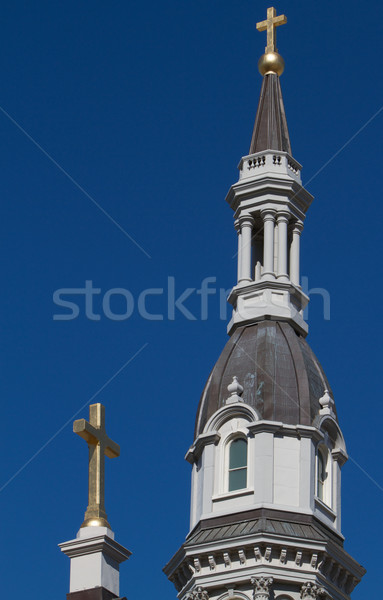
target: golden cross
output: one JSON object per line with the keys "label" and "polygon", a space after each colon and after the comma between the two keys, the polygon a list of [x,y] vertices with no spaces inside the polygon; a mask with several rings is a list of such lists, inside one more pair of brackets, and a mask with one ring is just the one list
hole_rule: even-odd
{"label": "golden cross", "polygon": [[285,15],[276,16],[276,10],[273,6],[267,9],[267,19],[263,21],[256,24],[257,31],[263,31],[267,30],[267,45],[265,49],[265,53],[277,52],[276,41],[276,27],[287,23],[287,19]]}
{"label": "golden cross", "polygon": [[120,447],[106,435],[105,424],[105,408],[101,403],[90,405],[89,410],[90,417],[88,422],[84,419],[76,420],[73,425],[73,431],[88,442],[89,452],[89,483],[88,506],[85,515],[85,519],[81,527],[92,526],[101,526],[110,528],[105,510],[105,455],[111,458],[118,457],[120,453]]}

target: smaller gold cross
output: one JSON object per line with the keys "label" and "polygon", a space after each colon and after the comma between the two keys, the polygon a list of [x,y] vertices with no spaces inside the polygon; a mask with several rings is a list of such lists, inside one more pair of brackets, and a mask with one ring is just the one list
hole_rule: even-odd
{"label": "smaller gold cross", "polygon": [[96,526],[110,527],[105,510],[105,455],[111,458],[118,457],[120,453],[120,447],[107,436],[105,428],[105,408],[102,404],[99,403],[90,405],[89,410],[90,417],[89,422],[84,419],[76,420],[73,425],[73,431],[81,437],[88,443],[89,451],[89,482],[88,505],[85,515],[85,519],[81,527]]}
{"label": "smaller gold cross", "polygon": [[267,19],[263,21],[256,24],[257,31],[263,31],[267,30],[267,45],[265,49],[265,53],[278,52],[276,45],[276,27],[287,23],[287,19],[285,15],[276,16],[276,10],[273,6],[267,9]]}

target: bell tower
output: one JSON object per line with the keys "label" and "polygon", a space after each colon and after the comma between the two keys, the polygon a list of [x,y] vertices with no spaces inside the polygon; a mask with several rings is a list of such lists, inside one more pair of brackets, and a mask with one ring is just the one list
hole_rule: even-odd
{"label": "bell tower", "polygon": [[341,469],[347,459],[346,446],[339,423],[331,387],[321,366],[306,340],[308,329],[302,315],[308,300],[300,286],[300,239],[307,211],[314,198],[302,187],[300,163],[293,159],[280,82],[285,63],[276,48],[276,27],[287,23],[287,18],[269,7],[266,20],[256,24],[259,31],[267,30],[267,47],[258,64],[263,80],[249,153],[239,162],[239,179],[230,189],[226,199],[234,212],[234,222],[238,237],[238,279],[228,298],[234,310],[228,327],[229,339],[210,375],[201,396],[195,423],[194,441],[185,457],[192,467],[190,530],[184,543],[163,569],[176,588],[179,600],[347,600],[366,571],[345,551],[341,523]]}

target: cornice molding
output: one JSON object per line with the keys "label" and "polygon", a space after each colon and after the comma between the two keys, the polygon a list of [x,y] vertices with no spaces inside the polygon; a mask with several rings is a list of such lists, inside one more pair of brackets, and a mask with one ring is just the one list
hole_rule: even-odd
{"label": "cornice molding", "polygon": [[216,431],[209,432],[200,434],[193,445],[189,449],[185,456],[185,460],[192,464],[198,460],[201,455],[203,450],[206,445],[212,444],[217,445],[221,437],[220,433]]}
{"label": "cornice molding", "polygon": [[107,535],[100,535],[95,537],[85,538],[78,538],[59,544],[61,551],[71,558],[99,552],[107,555],[117,562],[120,563],[126,560],[131,556],[131,552],[118,543]]}

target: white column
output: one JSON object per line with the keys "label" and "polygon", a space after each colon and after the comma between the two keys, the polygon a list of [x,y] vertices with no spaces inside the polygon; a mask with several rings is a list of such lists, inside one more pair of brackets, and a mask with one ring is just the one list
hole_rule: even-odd
{"label": "white column", "polygon": [[240,216],[239,220],[241,231],[240,235],[241,241],[241,253],[240,282],[248,282],[252,281],[251,264],[252,242],[252,234],[254,222],[252,217],[250,215]]}
{"label": "white column", "polygon": [[203,470],[202,475],[203,481],[201,482],[203,486],[202,491],[202,514],[208,514],[212,512],[212,500],[214,489],[215,461],[215,442],[207,443],[203,451],[202,460]]}
{"label": "white column", "polygon": [[254,481],[254,499],[255,503],[273,503],[274,457],[274,434],[271,432],[253,430],[254,436],[252,445],[254,449],[253,473]]}
{"label": "white column", "polygon": [[275,222],[274,229],[274,257],[273,270],[276,275],[278,272],[278,246],[279,242],[278,231],[278,224],[279,223]]}
{"label": "white column", "polygon": [[275,278],[274,269],[274,233],[275,217],[276,211],[272,209],[266,209],[260,212],[264,223],[264,270],[261,278]]}
{"label": "white column", "polygon": [[241,230],[238,218],[234,223],[238,236],[238,242],[237,263],[237,282],[239,283],[241,280],[242,258],[242,253]]}
{"label": "white column", "polygon": [[300,235],[303,229],[303,224],[300,222],[296,222],[293,227],[291,234],[292,236],[290,246],[290,279],[293,284],[300,287]]}
{"label": "white column", "polygon": [[287,264],[287,241],[288,239],[287,232],[289,213],[286,211],[281,211],[277,213],[278,237],[278,269],[277,273],[278,278],[284,281],[288,281]]}
{"label": "white column", "polygon": [[314,482],[312,477],[313,467],[312,468],[313,462],[312,458],[315,451],[312,451],[312,439],[309,437],[304,437],[303,433],[300,442],[299,482],[299,508],[305,510],[310,510],[312,504],[311,500],[314,489]]}

